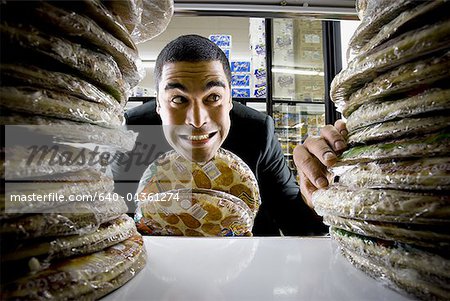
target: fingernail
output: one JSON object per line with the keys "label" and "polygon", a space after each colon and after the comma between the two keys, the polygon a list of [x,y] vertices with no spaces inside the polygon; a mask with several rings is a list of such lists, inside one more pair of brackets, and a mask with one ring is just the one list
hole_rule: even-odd
{"label": "fingernail", "polygon": [[335,146],[336,150],[341,150],[345,148],[346,146],[346,144],[342,141],[337,141],[336,143],[335,141]]}
{"label": "fingernail", "polygon": [[334,153],[330,152],[326,152],[325,154],[324,152],[323,159],[326,161],[328,161],[336,159],[336,155]]}
{"label": "fingernail", "polygon": [[318,187],[326,187],[328,185],[328,181],[323,177],[318,178],[316,181],[316,185],[317,183]]}
{"label": "fingernail", "polygon": [[348,135],[348,131],[346,130],[341,130],[340,133],[342,136],[347,136]]}

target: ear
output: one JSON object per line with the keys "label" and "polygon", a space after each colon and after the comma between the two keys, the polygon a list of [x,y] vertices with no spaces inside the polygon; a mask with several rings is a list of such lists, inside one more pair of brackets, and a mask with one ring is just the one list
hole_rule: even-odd
{"label": "ear", "polygon": [[160,104],[158,98],[156,98],[156,111],[159,116],[160,114],[160,108],[161,110]]}

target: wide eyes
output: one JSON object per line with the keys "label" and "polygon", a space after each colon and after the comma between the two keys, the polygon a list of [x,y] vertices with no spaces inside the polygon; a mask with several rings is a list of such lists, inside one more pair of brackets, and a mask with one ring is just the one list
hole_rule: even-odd
{"label": "wide eyes", "polygon": [[216,102],[220,100],[221,98],[221,96],[217,94],[212,94],[208,96],[206,100],[209,102]]}
{"label": "wide eyes", "polygon": [[[205,102],[212,103],[213,103],[217,102],[221,100],[222,96],[218,94],[211,94],[206,97]],[[171,99],[171,100],[172,103],[177,104],[183,104],[189,101],[184,97],[182,96],[176,96]]]}
{"label": "wide eyes", "polygon": [[173,98],[172,97],[171,102],[172,102],[176,104],[182,104],[186,102],[187,101],[186,98],[185,98],[181,96],[177,96]]}

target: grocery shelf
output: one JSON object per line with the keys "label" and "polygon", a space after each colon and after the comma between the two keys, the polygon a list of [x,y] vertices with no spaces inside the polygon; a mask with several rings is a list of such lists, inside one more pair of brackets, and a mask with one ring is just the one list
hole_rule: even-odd
{"label": "grocery shelf", "polygon": [[329,237],[252,237],[230,238],[154,237],[146,236],[144,241],[147,252],[147,264],[142,271],[122,287],[101,299],[105,301],[120,300],[279,300],[388,300],[406,301],[411,299],[388,288],[355,267],[343,256],[337,247]]}

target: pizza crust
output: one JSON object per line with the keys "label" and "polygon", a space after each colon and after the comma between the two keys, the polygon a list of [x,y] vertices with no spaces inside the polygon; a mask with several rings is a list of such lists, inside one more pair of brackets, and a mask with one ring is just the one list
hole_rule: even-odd
{"label": "pizza crust", "polygon": [[258,184],[253,173],[246,163],[236,155],[224,149],[219,149],[217,153],[213,159],[205,164],[201,164],[189,161],[174,151],[170,151],[162,155],[151,164],[144,173],[140,181],[137,191],[138,195],[142,193],[147,194],[158,193],[176,189],[208,189],[220,191],[236,196],[245,202],[255,216],[261,202],[260,197]]}
{"label": "pizza crust", "polygon": [[149,195],[141,195],[135,215],[135,219],[138,229],[143,233],[152,235],[217,236],[250,236],[253,225],[253,213],[243,201],[232,195],[218,191],[203,189],[180,189]]}

